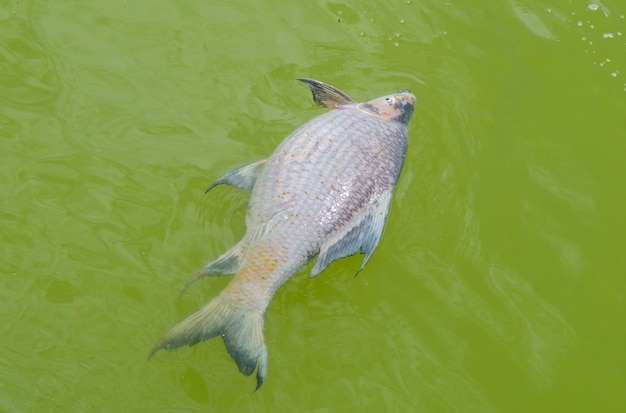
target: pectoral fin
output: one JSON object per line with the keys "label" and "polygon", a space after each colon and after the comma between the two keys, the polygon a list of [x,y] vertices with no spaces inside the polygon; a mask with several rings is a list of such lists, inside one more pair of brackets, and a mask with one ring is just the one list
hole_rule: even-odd
{"label": "pectoral fin", "polygon": [[240,189],[249,191],[253,188],[258,176],[267,161],[263,160],[241,166],[232,170],[219,178],[209,186],[205,192],[208,192],[216,186],[223,184],[231,186]]}
{"label": "pectoral fin", "polygon": [[352,99],[343,92],[332,86],[313,79],[303,78],[299,78],[299,80],[308,85],[312,92],[314,101],[320,106],[333,109],[342,105],[355,103]]}
{"label": "pectoral fin", "polygon": [[390,190],[383,193],[372,205],[368,213],[355,218],[351,224],[346,226],[343,231],[337,233],[321,247],[319,255],[310,275],[313,277],[319,274],[331,263],[341,258],[353,255],[360,251],[366,255],[357,273],[362,270],[370,258],[379,243],[382,234],[392,197],[392,192]]}

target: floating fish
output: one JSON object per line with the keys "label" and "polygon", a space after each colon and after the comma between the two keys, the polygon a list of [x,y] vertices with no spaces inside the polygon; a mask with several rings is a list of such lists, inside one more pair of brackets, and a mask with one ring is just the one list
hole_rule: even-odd
{"label": "floating fish", "polygon": [[160,349],[172,350],[184,346],[190,346],[219,335],[223,338],[228,352],[244,375],[251,375],[256,369],[257,391],[264,382],[269,364],[264,332],[266,310],[275,292],[295,273],[316,256],[317,260],[311,271],[311,277],[316,276],[335,260],[361,252],[365,255],[359,272],[369,260],[380,240],[396,183],[404,161],[408,140],[408,123],[414,109],[416,97],[407,90],[358,104],[340,90],[314,79],[298,79],[308,85],[317,104],[332,110],[309,121],[286,138],[268,159],[238,167],[215,181],[206,191],[223,184],[252,192],[246,216],[246,234],[236,245],[200,270],[184,287],[204,276],[235,274],[230,283],[206,305],[172,328],[152,349],[150,357]]}

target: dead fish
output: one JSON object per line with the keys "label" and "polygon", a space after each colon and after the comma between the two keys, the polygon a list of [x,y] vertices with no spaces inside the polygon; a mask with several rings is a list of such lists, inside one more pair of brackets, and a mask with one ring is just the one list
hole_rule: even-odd
{"label": "dead fish", "polygon": [[268,356],[264,333],[266,310],[275,292],[295,273],[316,256],[317,260],[311,271],[311,277],[316,276],[335,260],[361,252],[365,256],[359,271],[365,266],[379,243],[390,205],[394,188],[403,165],[408,141],[408,125],[417,98],[407,90],[358,104],[340,90],[316,80],[301,78],[309,87],[317,104],[332,110],[309,121],[288,136],[269,158],[236,168],[215,181],[206,191],[223,184],[252,192],[246,216],[246,234],[236,245],[200,270],[184,287],[204,276],[236,274],[227,287],[207,304],[168,331],[152,350],[149,357],[161,349],[172,350],[184,346],[190,346],[216,336],[222,336],[228,352],[244,375],[250,375],[256,370],[257,390],[261,387],[267,374]]}

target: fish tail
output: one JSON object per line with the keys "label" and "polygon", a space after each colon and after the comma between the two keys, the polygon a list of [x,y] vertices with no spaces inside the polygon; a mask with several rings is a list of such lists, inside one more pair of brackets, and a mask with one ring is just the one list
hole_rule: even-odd
{"label": "fish tail", "polygon": [[257,384],[255,391],[259,389],[263,383],[267,372],[268,355],[264,335],[264,328],[265,310],[245,310],[237,308],[229,303],[224,293],[223,293],[217,296],[206,305],[176,325],[164,335],[162,339],[154,346],[150,353],[149,359],[160,349],[170,351],[185,346],[190,346],[209,339],[218,335],[222,336],[228,352],[237,364],[241,374],[250,375],[257,369]]}

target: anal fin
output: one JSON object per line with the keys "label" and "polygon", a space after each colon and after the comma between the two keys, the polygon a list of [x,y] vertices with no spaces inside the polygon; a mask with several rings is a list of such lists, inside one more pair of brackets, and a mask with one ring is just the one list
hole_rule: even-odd
{"label": "anal fin", "polygon": [[181,297],[189,287],[189,286],[199,279],[206,276],[217,276],[234,274],[238,272],[241,266],[241,261],[243,253],[243,245],[241,241],[226,252],[221,255],[216,259],[208,263],[193,276],[186,284],[181,292]]}
{"label": "anal fin", "polygon": [[329,264],[341,258],[353,255],[360,251],[366,255],[357,273],[361,271],[369,260],[377,246],[381,238],[392,197],[392,190],[387,190],[372,205],[369,211],[361,215],[354,218],[352,222],[341,231],[337,233],[321,247],[319,255],[315,264],[311,271],[311,278],[322,272]]}

